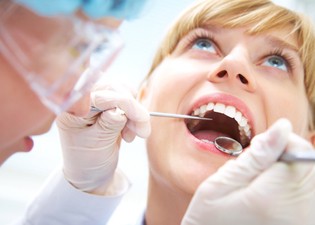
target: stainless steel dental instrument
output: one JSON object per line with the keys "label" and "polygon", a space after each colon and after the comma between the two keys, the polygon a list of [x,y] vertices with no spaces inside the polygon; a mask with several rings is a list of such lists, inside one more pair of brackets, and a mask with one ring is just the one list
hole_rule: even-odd
{"label": "stainless steel dental instrument", "polygon": [[237,141],[231,138],[223,136],[219,137],[218,137],[214,140],[214,144],[217,149],[223,152],[234,156],[238,156],[243,150],[243,148],[241,144]]}
{"label": "stainless steel dental instrument", "polygon": [[[236,156],[240,154],[243,150],[241,144],[237,141],[231,138],[222,136],[224,137],[219,137],[215,139],[214,144],[217,149],[225,153]],[[286,152],[281,155],[278,161],[289,162],[315,162],[315,151],[313,152],[303,152],[299,151],[301,152]]]}
{"label": "stainless steel dental instrument", "polygon": [[[187,119],[204,120],[213,120],[210,118],[205,118],[196,116],[192,116],[180,114],[169,113],[157,112],[149,112],[150,116],[160,117],[177,118]],[[99,112],[103,111],[93,106],[92,105],[90,110],[94,112]]]}
{"label": "stainless steel dental instrument", "polygon": [[180,114],[167,113],[157,112],[149,112],[150,116],[160,117],[177,118],[188,119],[205,120],[213,120],[210,118],[206,118],[202,117],[192,116]]}
{"label": "stainless steel dental instrument", "polygon": [[289,152],[283,153],[279,159],[279,161],[290,162],[315,162],[315,151],[313,152],[303,152],[299,151],[301,152]]}

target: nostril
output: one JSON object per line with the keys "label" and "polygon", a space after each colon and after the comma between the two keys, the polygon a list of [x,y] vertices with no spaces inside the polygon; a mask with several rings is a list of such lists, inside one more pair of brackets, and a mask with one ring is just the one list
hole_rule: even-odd
{"label": "nostril", "polygon": [[239,74],[237,76],[243,84],[248,84],[248,81],[243,75]]}
{"label": "nostril", "polygon": [[221,78],[225,76],[226,74],[227,76],[227,72],[228,71],[224,70],[222,71],[221,71],[218,73],[217,74],[218,77]]}

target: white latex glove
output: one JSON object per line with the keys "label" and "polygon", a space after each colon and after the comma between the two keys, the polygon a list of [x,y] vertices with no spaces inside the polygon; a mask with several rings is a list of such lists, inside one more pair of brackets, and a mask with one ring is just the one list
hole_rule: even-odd
{"label": "white latex glove", "polygon": [[124,87],[114,84],[104,84],[96,87],[91,94],[91,104],[96,107],[103,110],[101,113],[91,112],[88,117],[80,118],[67,113],[60,115],[57,119],[57,125],[59,130],[63,153],[64,163],[64,174],[67,180],[75,187],[83,191],[98,194],[103,194],[108,187],[112,179],[117,166],[118,158],[118,152],[122,137],[129,142],[133,140],[136,135],[143,138],[147,137],[150,132],[150,117],[146,109],[138,102],[135,99],[129,90]]}
{"label": "white latex glove", "polygon": [[291,163],[277,162],[280,155],[285,151],[314,151],[310,143],[291,132],[291,125],[289,121],[284,119],[280,119],[267,131],[257,136],[253,139],[249,148],[235,160],[230,160],[215,173],[203,182],[197,190],[192,200],[182,221],[182,225],[204,225],[208,224],[221,225],[241,224],[246,225],[315,225],[315,168],[314,163]]}

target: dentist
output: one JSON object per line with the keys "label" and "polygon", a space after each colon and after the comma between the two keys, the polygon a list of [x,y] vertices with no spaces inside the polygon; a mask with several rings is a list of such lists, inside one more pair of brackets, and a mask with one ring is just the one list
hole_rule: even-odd
{"label": "dentist", "polygon": [[[0,144],[0,165],[15,152],[29,152],[33,147],[32,136],[42,134],[48,131],[57,115],[65,111],[72,115],[83,117],[89,113],[90,104],[89,93],[91,87],[101,74],[101,70],[106,69],[122,47],[122,41],[116,29],[124,19],[131,19],[138,15],[145,1],[141,0],[128,0],[120,1],[108,0],[104,1],[94,0],[89,1],[77,0],[66,1],[12,0],[0,0],[0,60],[1,76],[0,89],[1,113],[0,123],[1,127]],[[93,192],[100,185],[100,176],[91,176],[92,172],[83,174],[91,179],[88,187],[93,186],[93,188],[82,188],[72,184],[76,177],[68,173],[64,175],[64,168],[69,168],[69,162],[75,162],[78,157],[74,154],[67,152],[63,168],[56,171],[47,182],[43,189],[26,210],[24,215],[15,224],[105,224],[113,210],[119,202],[122,194],[129,188],[129,182],[120,174],[115,175],[115,180],[106,185],[101,194]],[[81,159],[79,166],[83,168],[88,164],[93,164],[94,151],[85,152],[85,157]],[[89,59],[94,54],[98,54],[99,61],[94,62]],[[116,180],[120,180],[122,185],[117,188],[115,184]],[[110,191],[112,186],[116,187],[114,191]]]}

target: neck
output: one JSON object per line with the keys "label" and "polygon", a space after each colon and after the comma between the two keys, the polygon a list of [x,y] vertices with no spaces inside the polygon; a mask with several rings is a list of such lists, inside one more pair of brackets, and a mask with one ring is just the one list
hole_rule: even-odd
{"label": "neck", "polygon": [[149,182],[148,195],[148,199],[146,213],[145,217],[146,221],[146,225],[161,225],[159,224],[167,225],[171,225],[180,224],[183,217],[190,201],[192,196],[180,190],[173,187],[168,184],[163,183],[156,180],[150,176]]}

